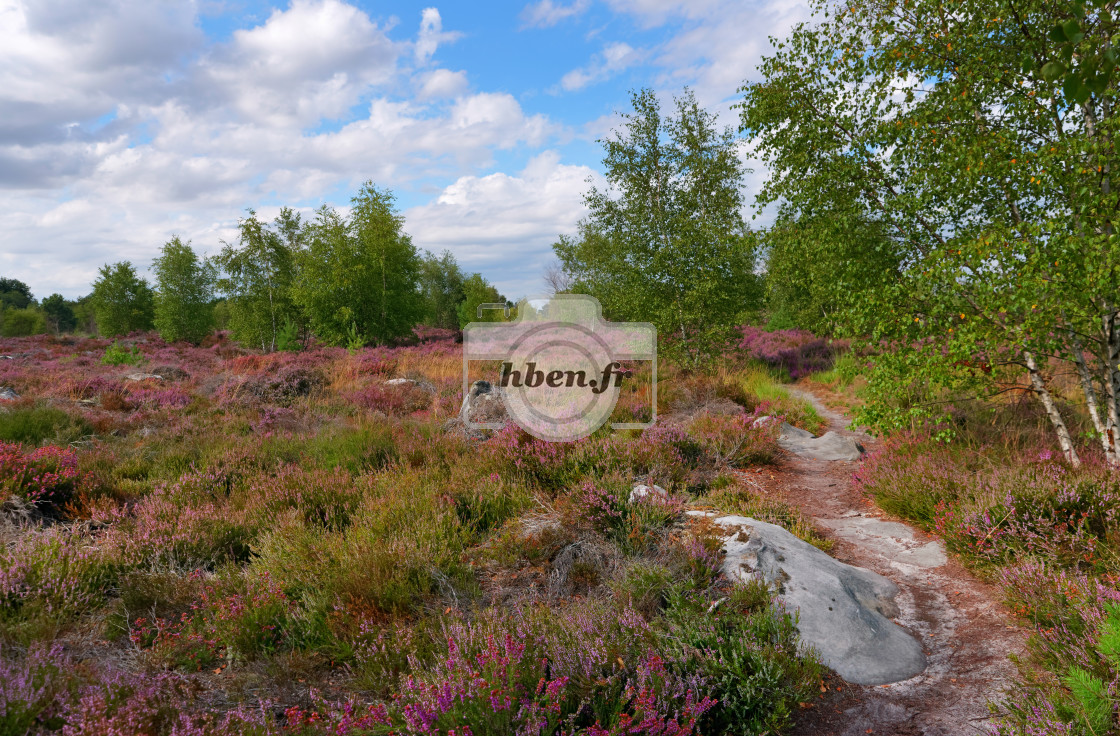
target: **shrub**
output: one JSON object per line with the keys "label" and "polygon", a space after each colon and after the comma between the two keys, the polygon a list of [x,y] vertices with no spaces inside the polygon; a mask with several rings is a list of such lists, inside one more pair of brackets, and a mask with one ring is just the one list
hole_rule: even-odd
{"label": "shrub", "polygon": [[105,351],[101,359],[101,364],[116,366],[128,364],[129,365],[135,365],[141,362],[144,357],[137,346],[133,346],[131,350],[127,350],[115,340]]}
{"label": "shrub", "polygon": [[72,440],[91,433],[92,429],[86,420],[53,407],[39,405],[28,407],[12,408],[0,414],[0,441],[35,444],[50,438],[57,438],[63,440]]}
{"label": "shrub", "polygon": [[746,325],[740,328],[742,338],[738,346],[749,357],[760,361],[769,366],[787,371],[791,379],[796,380],[815,372],[827,370],[831,367],[835,354],[848,346],[815,336],[810,332],[797,329],[768,331],[763,328]]}
{"label": "shrub", "polygon": [[75,451],[48,445],[25,454],[19,444],[0,442],[0,498],[17,497],[36,507],[41,513],[57,513],[82,484],[82,476],[78,468],[78,459]]}

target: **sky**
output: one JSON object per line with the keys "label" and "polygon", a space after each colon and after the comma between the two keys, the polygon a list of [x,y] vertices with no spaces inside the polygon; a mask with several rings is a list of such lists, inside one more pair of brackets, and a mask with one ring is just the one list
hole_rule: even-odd
{"label": "sky", "polygon": [[[725,126],[738,124],[733,105],[771,43],[810,14],[798,0],[554,0],[426,3],[305,0],[279,4],[241,0],[0,0],[0,275],[25,281],[38,299],[56,291],[71,299],[86,294],[101,264],[130,259],[144,274],[164,242],[177,235],[208,256],[236,239],[238,219],[250,208],[269,220],[286,204],[309,216],[323,203],[343,208],[366,179],[393,192],[412,240],[421,249],[452,252],[466,271],[479,271],[511,299],[541,293],[553,242],[586,215],[582,193],[602,183],[601,144],[628,108],[630,90],[649,86],[667,103],[688,85]],[[744,148],[748,200],[765,176]]]}

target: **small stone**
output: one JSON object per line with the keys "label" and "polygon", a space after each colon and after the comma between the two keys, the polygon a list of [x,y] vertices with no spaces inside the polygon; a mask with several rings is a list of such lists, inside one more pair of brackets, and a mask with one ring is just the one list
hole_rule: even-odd
{"label": "small stone", "polygon": [[393,378],[384,382],[388,385],[409,385],[418,383],[415,380],[406,378]]}
{"label": "small stone", "polygon": [[629,501],[633,503],[648,496],[653,495],[663,498],[667,498],[668,492],[662,487],[655,485],[650,485],[640,484],[633,487],[629,496]]}
{"label": "small stone", "polygon": [[152,373],[132,373],[126,375],[125,379],[131,381],[157,380],[162,381],[162,376]]}
{"label": "small stone", "polygon": [[0,387],[0,400],[12,401],[21,398],[11,387]]}

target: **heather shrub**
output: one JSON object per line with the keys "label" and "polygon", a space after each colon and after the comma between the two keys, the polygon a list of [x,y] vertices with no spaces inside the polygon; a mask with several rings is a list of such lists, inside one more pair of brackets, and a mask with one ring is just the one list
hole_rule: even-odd
{"label": "heather shrub", "polygon": [[739,328],[742,335],[738,348],[750,358],[787,372],[791,379],[796,380],[812,373],[829,369],[836,354],[848,346],[818,337],[807,331],[794,329],[768,331],[763,328],[747,325]]}
{"label": "heather shrub", "polygon": [[92,433],[92,427],[82,418],[50,406],[35,405],[28,407],[5,408],[0,415],[0,441],[22,443],[34,445],[48,439],[56,439],[64,444]]}
{"label": "heather shrub", "polygon": [[864,491],[873,497],[877,504],[889,513],[914,521],[927,530],[933,530],[940,506],[953,502],[969,490],[974,479],[973,470],[978,459],[959,446],[939,444],[931,441],[925,435],[899,434],[881,441],[876,449],[866,455],[854,478]]}
{"label": "heather shrub", "polygon": [[33,645],[23,657],[15,656],[10,646],[0,652],[0,736],[18,736],[45,731],[56,731],[65,723],[64,710],[69,694],[63,668],[66,664],[59,643],[48,648],[44,645]]}
{"label": "heather shrub", "polygon": [[392,384],[382,383],[374,383],[350,395],[349,400],[356,405],[368,411],[380,412],[389,416],[403,416],[430,409],[433,403],[433,396],[429,391],[415,383]]}
{"label": "heather shrub", "polygon": [[641,553],[650,547],[665,527],[680,517],[686,506],[683,498],[653,490],[631,499],[631,483],[621,476],[610,476],[601,479],[584,481],[570,496],[568,503],[577,525],[596,531],[609,539],[626,552],[633,554]]}
{"label": "heather shrub", "polygon": [[264,572],[292,598],[306,601],[318,610],[327,610],[337,604],[387,613],[407,613],[428,595],[441,591],[453,593],[458,588],[469,589],[474,581],[459,560],[466,535],[453,508],[444,505],[412,503],[380,504],[375,496],[363,507],[344,530],[332,531],[305,522],[292,511],[280,517],[255,546],[251,569]]}
{"label": "heather shrub", "polygon": [[760,426],[755,424],[757,417],[745,414],[720,414],[700,413],[691,419],[687,427],[688,433],[698,441],[717,469],[734,468],[773,462],[778,450],[777,440],[779,423],[775,422],[765,423]]}
{"label": "heather shrub", "polygon": [[74,451],[53,446],[47,446],[24,453],[20,444],[0,442],[0,505],[13,496],[35,507],[41,514],[57,514],[81,486],[83,479],[78,467],[78,458]]}
{"label": "heather shrub", "polygon": [[89,539],[77,532],[55,526],[45,531],[23,534],[14,545],[0,553],[0,623],[7,634],[18,639],[42,634],[44,625],[62,623],[99,606],[102,602],[106,588],[116,580],[118,569],[116,562],[108,555],[89,546]]}
{"label": "heather shrub", "polygon": [[797,632],[793,617],[770,608],[770,594],[763,582],[754,582],[734,587],[722,604],[709,613],[707,600],[692,598],[679,601],[667,614],[670,641],[677,649],[671,656],[681,671],[694,673],[706,682],[705,690],[719,705],[705,713],[699,724],[702,733],[777,733],[789,727],[800,703],[814,698],[825,668],[812,656],[799,654]]}

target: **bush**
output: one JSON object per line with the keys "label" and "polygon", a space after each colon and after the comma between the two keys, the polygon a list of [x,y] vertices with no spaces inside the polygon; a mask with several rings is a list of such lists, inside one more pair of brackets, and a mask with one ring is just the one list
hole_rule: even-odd
{"label": "bush", "polygon": [[25,454],[19,444],[0,442],[0,503],[10,497],[17,497],[34,506],[42,513],[58,512],[72,497],[82,482],[77,456],[72,450],[51,446],[40,448]]}
{"label": "bush", "polygon": [[846,349],[847,345],[823,339],[808,331],[795,329],[768,331],[763,328],[746,325],[739,328],[743,337],[737,346],[751,358],[758,360],[769,366],[786,371],[792,380],[796,380],[815,372],[831,369],[834,356],[842,350]]}
{"label": "bush", "polygon": [[37,444],[47,439],[54,438],[64,442],[72,441],[92,433],[92,428],[86,420],[53,407],[39,405],[30,407],[12,408],[0,414],[0,441],[31,444]]}
{"label": "bush", "polygon": [[115,340],[105,351],[101,359],[101,364],[114,366],[125,365],[137,365],[143,360],[143,356],[137,346],[133,346],[131,350],[127,350]]}

